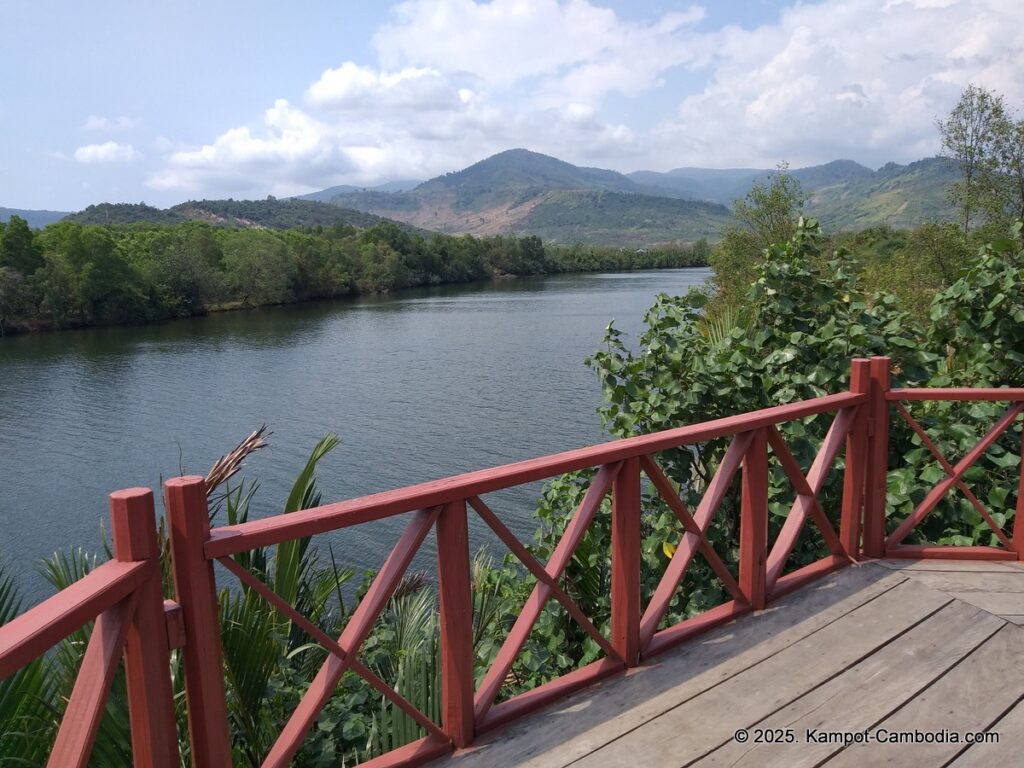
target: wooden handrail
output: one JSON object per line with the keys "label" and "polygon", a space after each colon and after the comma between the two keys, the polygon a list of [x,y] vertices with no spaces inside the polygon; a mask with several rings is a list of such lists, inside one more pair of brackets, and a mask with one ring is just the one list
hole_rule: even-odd
{"label": "wooden handrail", "polygon": [[155,564],[149,561],[131,562],[109,561],[98,566],[84,577],[0,627],[0,679],[6,678],[91,621],[126,598],[152,574]]}
{"label": "wooden handrail", "polygon": [[844,392],[664,431],[615,441],[464,474],[291,513],[213,529],[204,547],[205,558],[212,559],[389,517],[422,508],[438,506],[574,471],[612,463],[711,440],[861,404],[867,400],[867,394]]}
{"label": "wooden handrail", "polygon": [[890,401],[974,401],[1017,402],[1024,401],[1024,388],[899,388],[887,390],[886,399]]}

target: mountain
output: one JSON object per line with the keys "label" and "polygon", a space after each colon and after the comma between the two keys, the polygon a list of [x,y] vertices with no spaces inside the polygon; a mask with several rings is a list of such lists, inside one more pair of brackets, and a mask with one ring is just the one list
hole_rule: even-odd
{"label": "mountain", "polygon": [[9,220],[11,216],[18,216],[26,221],[31,228],[42,228],[48,224],[53,223],[62,219],[69,215],[67,212],[63,212],[44,210],[29,210],[0,207],[0,223],[5,223]]}
{"label": "mountain", "polygon": [[512,149],[493,156],[459,171],[436,177],[407,192],[387,193],[379,191],[343,192],[330,198],[332,203],[447,233],[485,235],[506,233],[531,234],[555,241],[631,246],[678,241],[690,241],[703,237],[714,238],[730,220],[728,209],[717,203],[684,199],[633,180],[615,171],[576,166],[555,158],[522,149]]}
{"label": "mountain", "polygon": [[947,158],[934,157],[903,165],[889,163],[865,178],[854,181],[840,182],[815,188],[805,184],[805,190],[811,193],[806,209],[808,213],[820,219],[824,227],[833,230],[857,230],[879,225],[907,228],[929,221],[938,220],[955,221],[956,210],[946,197],[949,187],[961,177],[955,162]]}
{"label": "mountain", "polygon": [[330,202],[333,197],[344,194],[370,191],[388,193],[409,191],[419,185],[422,181],[414,180],[397,180],[369,187],[362,187],[351,185],[342,185],[334,186],[315,192],[298,196],[294,199],[307,200],[318,202]]}
{"label": "mountain", "polygon": [[159,224],[173,224],[193,220],[198,220],[221,226],[284,229],[299,227],[345,224],[366,228],[382,221],[382,217],[325,203],[295,199],[279,200],[271,197],[264,200],[211,200],[189,201],[164,210],[143,204],[102,204],[90,206],[82,211],[66,216],[70,220],[85,224],[130,224],[140,222]]}
{"label": "mountain", "polygon": [[[791,175],[799,181],[808,198],[804,212],[819,219],[827,230],[858,229],[885,224],[897,227],[911,227],[930,220],[953,220],[954,210],[946,199],[946,191],[959,175],[955,164],[949,159],[936,157],[918,161],[905,166],[891,163],[876,171],[849,160],[837,160],[821,165],[790,170]],[[726,204],[744,196],[754,184],[768,182],[773,171],[758,169],[714,169],[680,168],[664,173],[640,171],[629,174],[631,180],[667,194],[682,195],[692,199],[703,199]]]}

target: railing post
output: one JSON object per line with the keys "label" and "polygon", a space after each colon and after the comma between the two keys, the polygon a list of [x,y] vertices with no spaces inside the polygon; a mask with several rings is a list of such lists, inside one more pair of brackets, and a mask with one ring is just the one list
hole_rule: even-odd
{"label": "railing post", "polygon": [[124,655],[134,767],[139,768],[177,768],[179,761],[178,743],[171,677],[170,660],[163,605],[162,580],[152,491],[145,488],[131,488],[110,494],[111,526],[115,559],[122,562],[152,561],[150,578],[138,588],[135,613],[128,627]]}
{"label": "railing post", "polygon": [[640,600],[641,540],[641,499],[639,458],[633,457],[624,461],[613,483],[612,502],[611,623],[611,644],[623,659],[627,667],[634,667],[639,663],[641,606]]}
{"label": "railing post", "polygon": [[865,486],[863,552],[866,557],[881,558],[885,553],[885,527],[889,439],[889,404],[885,396],[890,388],[890,357],[872,357],[870,363],[870,413],[867,470],[867,478]]}
{"label": "railing post", "polygon": [[746,599],[754,610],[764,609],[766,602],[766,590],[768,472],[767,433],[765,429],[759,429],[754,432],[752,440],[743,458],[741,515],[740,520],[740,543],[739,586]]}
{"label": "railing post", "polygon": [[1019,561],[1024,561],[1024,519],[1024,430],[1022,428],[1019,473],[1019,477],[1017,501],[1014,522],[1012,543],[1016,552]]}
{"label": "railing post", "polygon": [[212,561],[206,559],[203,546],[209,537],[210,527],[204,477],[191,476],[170,479],[164,483],[166,509],[169,523],[176,599],[181,607],[185,625],[184,667],[189,729],[193,765],[197,768],[227,768],[231,763],[224,676],[216,588]]}
{"label": "railing post", "polygon": [[458,748],[466,747],[472,742],[474,735],[474,687],[473,611],[466,502],[463,500],[446,504],[437,519],[436,528],[440,614],[443,730]]}
{"label": "railing post", "polygon": [[866,466],[868,455],[868,423],[871,405],[870,393],[871,387],[870,360],[856,357],[851,364],[850,391],[859,394],[868,394],[870,398],[859,406],[848,436],[846,446],[844,485],[840,525],[840,541],[847,555],[855,559],[860,557],[861,522],[864,509]]}

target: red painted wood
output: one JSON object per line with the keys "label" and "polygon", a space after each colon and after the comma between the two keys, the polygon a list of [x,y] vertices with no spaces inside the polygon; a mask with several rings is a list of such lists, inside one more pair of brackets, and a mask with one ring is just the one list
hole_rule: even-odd
{"label": "red painted wood", "polygon": [[151,564],[150,577],[136,589],[136,607],[126,635],[124,661],[130,718],[134,768],[178,768],[179,756],[166,621],[164,612],[159,547],[157,538],[153,494],[148,488],[133,488],[112,493],[109,498],[115,560],[123,562],[145,561]]}
{"label": "red painted wood", "polygon": [[[857,406],[846,444],[843,499],[841,513],[839,538],[844,552],[849,559],[859,558],[861,549],[862,516],[864,504],[867,460],[869,407],[867,403]],[[851,364],[850,391],[859,394],[869,394],[871,386],[870,359],[857,358]]]}
{"label": "red painted wood", "polygon": [[[941,453],[930,437],[902,403],[897,401],[896,407],[906,421],[912,428],[939,463],[948,476],[955,476],[955,469]],[[962,479],[956,479],[955,484],[968,500],[986,523],[993,531],[1003,546],[1013,549],[1013,545],[989,513]]]}
{"label": "red painted wood", "polygon": [[953,469],[953,473],[938,483],[926,496],[913,512],[903,521],[886,541],[886,547],[893,547],[901,543],[906,536],[929,514],[952,487],[964,474],[987,450],[991,445],[1012,423],[1024,408],[1024,401],[1011,406],[986,434],[978,444],[962,458]]}
{"label": "red painted wood", "polygon": [[640,630],[641,646],[645,652],[656,632],[698,547],[696,542],[705,541],[704,534],[730,487],[743,459],[753,440],[753,433],[744,433],[734,438],[707,487],[693,518],[697,530],[685,533],[642,617]]}
{"label": "red painted wood", "polygon": [[639,664],[640,646],[639,628],[641,615],[640,594],[641,548],[641,505],[640,466],[637,457],[624,461],[616,477],[612,490],[611,549],[611,639],[619,657],[629,668]]}
{"label": "red painted wood", "polygon": [[367,637],[385,605],[390,600],[407,568],[438,516],[440,507],[415,512],[364,596],[350,618],[338,641],[338,645],[347,650],[348,654],[344,660],[332,655],[323,664],[264,761],[263,766],[283,768],[289,764],[324,706],[330,699],[343,675],[350,667],[362,643]]}
{"label": "red painted wood", "polygon": [[[475,716],[478,724],[492,705],[516,658],[551,594],[551,589],[545,583],[537,583],[480,685],[475,698]],[[560,578],[577,548],[621,466],[621,463],[602,466],[590,486],[554,551],[545,569],[553,580]]]}
{"label": "red painted wood", "polygon": [[135,611],[137,595],[133,594],[114,607],[97,616],[78,674],[47,763],[51,768],[83,768],[87,766],[113,679],[120,661],[130,621]]}
{"label": "red painted wood", "polygon": [[[685,531],[698,538],[698,550],[732,596],[737,599],[743,599],[738,584],[721,559],[704,536],[702,530],[677,494],[675,489],[661,468],[651,456],[641,457],[641,466],[654,485],[660,497],[667,503],[683,526]],[[642,645],[644,641],[643,629],[641,630]],[[741,458],[742,451],[738,453]],[[727,484],[723,487],[727,489]]]}
{"label": "red painted wood", "polygon": [[751,607],[745,601],[733,600],[710,609],[698,615],[658,632],[653,638],[649,646],[644,651],[642,659],[646,660],[677,646],[692,638],[711,630],[751,611]]}
{"label": "red painted wood", "polygon": [[501,540],[538,581],[548,586],[552,596],[556,598],[573,618],[602,649],[608,656],[618,658],[616,651],[606,638],[597,630],[581,610],[561,588],[537,560],[479,497],[471,497],[468,502]]}
{"label": "red painted wood", "polygon": [[416,509],[435,506],[581,469],[612,463],[685,445],[698,443],[783,422],[858,404],[865,399],[863,395],[845,392],[819,398],[617,441],[442,479],[310,509],[215,529],[205,547],[206,558],[211,559],[392,516]]}
{"label": "red painted wood", "polygon": [[889,390],[886,398],[891,401],[992,401],[1017,402],[1024,401],[1024,388],[906,388]]}
{"label": "red painted wood", "polygon": [[764,609],[766,602],[766,586],[768,473],[766,429],[759,429],[755,433],[744,455],[743,462],[740,528],[739,583],[746,600],[754,610]]}
{"label": "red painted wood", "polygon": [[780,577],[775,584],[768,598],[773,601],[826,575],[850,564],[850,559],[845,554],[827,556],[808,565]]}
{"label": "red painted wood", "polygon": [[453,749],[452,743],[446,738],[441,739],[435,736],[429,736],[359,764],[359,768],[414,768],[439,757],[450,754]]}
{"label": "red painted wood", "polygon": [[197,768],[230,766],[231,760],[217,593],[212,562],[205,560],[203,547],[210,529],[204,477],[193,476],[170,479],[164,483],[165,503],[170,532],[176,600],[181,607],[186,629],[186,642],[183,653],[189,730],[193,765]]}
{"label": "red painted wood", "polygon": [[186,632],[183,613],[180,606],[174,600],[164,600],[164,609],[168,644],[169,650],[175,650],[184,647],[186,640]]}
{"label": "red painted wood", "polygon": [[1024,519],[1024,433],[1022,433],[1020,456],[1020,467],[1016,508],[1014,521],[1013,536],[1013,540],[1014,548],[1018,554],[1018,559],[1024,560],[1024,523],[1020,522]]}
{"label": "red painted wood", "polygon": [[870,384],[869,436],[868,440],[863,523],[863,549],[865,557],[882,558],[885,548],[886,506],[888,463],[889,408],[887,394],[890,390],[890,360],[886,357],[872,357],[870,363]]}
{"label": "red painted wood", "polygon": [[86,576],[48,599],[11,620],[0,627],[0,679],[5,679],[99,615],[124,599],[151,575],[152,563],[122,563],[111,561],[98,566]]}
{"label": "red painted wood", "polygon": [[841,543],[820,505],[817,498],[826,480],[841,447],[845,442],[853,421],[854,409],[843,409],[837,415],[830,427],[808,474],[805,478],[780,433],[774,426],[767,428],[768,440],[775,454],[798,494],[767,560],[767,587],[769,592],[778,579],[808,517],[812,517],[822,534],[826,544],[834,555],[842,550]]}
{"label": "red painted wood", "polygon": [[373,687],[421,725],[428,733],[447,738],[443,731],[425,715],[339,644],[282,598],[267,585],[231,558],[219,558],[218,562],[267,600],[274,608],[313,638],[330,653],[340,660],[350,659],[351,669],[362,677]]}
{"label": "red painted wood", "polygon": [[472,742],[474,735],[474,690],[473,605],[470,582],[471,578],[466,503],[462,502],[447,503],[438,517],[436,527],[442,679],[442,707],[444,731],[457,747],[465,747]]}
{"label": "red painted wood", "polygon": [[1009,551],[999,547],[969,546],[908,545],[901,545],[885,549],[885,558],[912,559],[986,560],[1016,560],[1018,555],[1013,551]]}
{"label": "red painted wood", "polygon": [[622,661],[611,659],[600,659],[549,682],[495,705],[478,724],[478,731],[482,733],[492,730],[527,714],[534,712],[555,701],[625,669]]}

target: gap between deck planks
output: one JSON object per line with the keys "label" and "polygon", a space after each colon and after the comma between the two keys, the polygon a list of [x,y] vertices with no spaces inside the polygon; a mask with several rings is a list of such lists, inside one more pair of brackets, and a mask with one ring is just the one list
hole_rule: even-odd
{"label": "gap between deck planks", "polygon": [[539,767],[567,765],[662,713],[766,659],[841,618],[845,614],[908,581],[905,576],[876,568],[852,567],[832,575],[775,603],[756,617],[756,628],[741,620],[715,630],[628,673],[586,689],[542,711],[477,740],[472,748],[431,764],[437,766],[450,764],[458,768],[516,765]]}
{"label": "gap between deck planks", "polygon": [[[431,764],[470,768],[512,765],[546,768],[569,766],[683,766],[700,759],[700,765],[770,765],[812,765],[839,750],[802,752],[745,758],[730,738],[737,727],[789,718],[794,722],[826,721],[829,710],[849,714],[851,701],[857,701],[856,723],[879,721],[912,706],[907,700],[941,681],[941,677],[1003,634],[1003,621],[918,582],[916,569],[873,563],[845,569],[780,601],[765,612],[738,620],[630,672],[581,692],[515,724],[480,738],[472,748]],[[1012,670],[1024,669],[1023,662],[1004,675],[1003,695],[992,698],[1003,706],[991,720],[1008,712],[1024,688]],[[987,563],[965,568],[969,574],[1024,575],[1019,566]],[[1011,626],[1007,639],[1019,635],[1024,649],[1024,631]],[[951,571],[946,569],[919,569],[935,576]]]}

